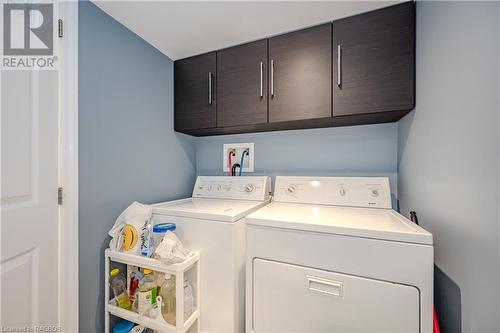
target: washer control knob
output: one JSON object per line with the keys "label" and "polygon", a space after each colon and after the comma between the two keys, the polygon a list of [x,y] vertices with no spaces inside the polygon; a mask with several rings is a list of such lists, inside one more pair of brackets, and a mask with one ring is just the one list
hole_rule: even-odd
{"label": "washer control knob", "polygon": [[295,193],[296,192],[296,188],[292,185],[290,185],[287,189],[287,191],[286,189],[287,194],[291,195]]}
{"label": "washer control knob", "polygon": [[246,184],[244,188],[245,192],[250,193],[254,191],[255,190],[255,186],[252,184]]}
{"label": "washer control knob", "polygon": [[371,192],[372,197],[378,197],[379,195],[379,191],[377,189],[373,189]]}
{"label": "washer control knob", "polygon": [[341,187],[343,188],[340,188],[339,193],[341,196],[345,196],[346,195],[346,191],[345,188]]}

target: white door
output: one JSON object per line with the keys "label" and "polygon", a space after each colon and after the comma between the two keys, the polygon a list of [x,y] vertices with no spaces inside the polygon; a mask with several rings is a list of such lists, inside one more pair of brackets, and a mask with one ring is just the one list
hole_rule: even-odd
{"label": "white door", "polygon": [[419,291],[414,287],[365,278],[260,259],[255,259],[253,265],[253,332],[258,333],[277,333],[281,332],[308,333],[356,332],[377,333],[419,333]]}
{"label": "white door", "polygon": [[0,327],[58,326],[58,214],[57,192],[58,182],[58,71],[18,71],[1,71],[1,222],[0,226],[1,240],[1,266]]}

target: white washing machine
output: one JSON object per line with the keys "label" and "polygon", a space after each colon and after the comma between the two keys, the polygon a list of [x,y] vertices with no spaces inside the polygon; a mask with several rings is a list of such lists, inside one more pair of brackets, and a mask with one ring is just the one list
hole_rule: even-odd
{"label": "white washing machine", "polygon": [[232,333],[244,331],[245,249],[245,216],[269,203],[270,182],[269,177],[251,176],[233,177],[199,176],[196,181],[191,198],[161,203],[153,205],[153,223],[172,222],[177,226],[176,233],[187,248],[200,250],[200,328],[202,332]]}
{"label": "white washing machine", "polygon": [[388,178],[378,177],[352,178],[348,177],[276,177],[274,202],[247,216],[246,309],[246,332],[270,333],[287,332],[303,333],[336,332],[374,332],[385,333],[432,332],[433,296],[433,239],[431,234],[391,209],[391,198]]}

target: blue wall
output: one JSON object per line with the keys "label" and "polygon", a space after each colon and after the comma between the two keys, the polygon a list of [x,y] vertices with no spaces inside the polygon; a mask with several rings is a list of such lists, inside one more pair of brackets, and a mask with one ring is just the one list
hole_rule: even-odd
{"label": "blue wall", "polygon": [[398,128],[396,123],[386,124],[331,128],[273,132],[196,138],[196,169],[198,175],[215,175],[222,174],[223,158],[222,152],[224,143],[232,143],[255,142],[255,174],[278,175],[376,175],[389,176],[391,181],[391,191],[397,198],[397,166]]}
{"label": "blue wall", "polygon": [[193,138],[173,132],[173,62],[154,48],[89,2],[80,2],[79,41],[79,215],[80,332],[103,332],[103,273],[103,252],[108,244],[107,233],[122,210],[135,200],[149,203],[179,198],[190,195],[195,175],[195,147]]}
{"label": "blue wall", "polygon": [[[462,332],[500,332],[500,210],[500,159],[500,2],[462,1],[417,1],[416,88],[416,110],[399,122],[399,188],[401,211],[405,214],[412,210],[418,212],[420,224],[434,234],[435,263],[460,287],[462,301]],[[446,320],[453,320],[456,315],[446,316],[447,311],[459,312],[454,309],[458,304],[454,300],[457,296],[452,294],[447,301],[445,312]],[[453,286],[445,286],[445,297],[449,290],[454,290]],[[461,331],[451,328],[443,333]]]}

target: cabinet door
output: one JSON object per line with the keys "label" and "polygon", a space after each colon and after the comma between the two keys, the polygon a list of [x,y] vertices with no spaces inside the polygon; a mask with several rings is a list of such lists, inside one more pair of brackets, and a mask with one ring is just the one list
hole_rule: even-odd
{"label": "cabinet door", "polygon": [[267,40],[261,40],[259,41],[234,47],[217,52],[217,127],[221,127],[267,123]]}
{"label": "cabinet door", "polygon": [[269,59],[270,73],[269,122],[289,121],[316,118],[331,117],[331,24],[323,25],[283,35],[275,37],[269,39]]}
{"label": "cabinet door", "polygon": [[181,60],[175,62],[175,129],[179,131],[194,129],[212,128],[216,126],[216,81],[215,77],[216,71],[216,52],[210,53]]}
{"label": "cabinet door", "polygon": [[333,22],[334,73],[333,78],[334,103],[333,116],[363,114],[390,111],[411,110],[414,106],[415,28],[415,8],[413,2],[410,2],[343,19]]}

